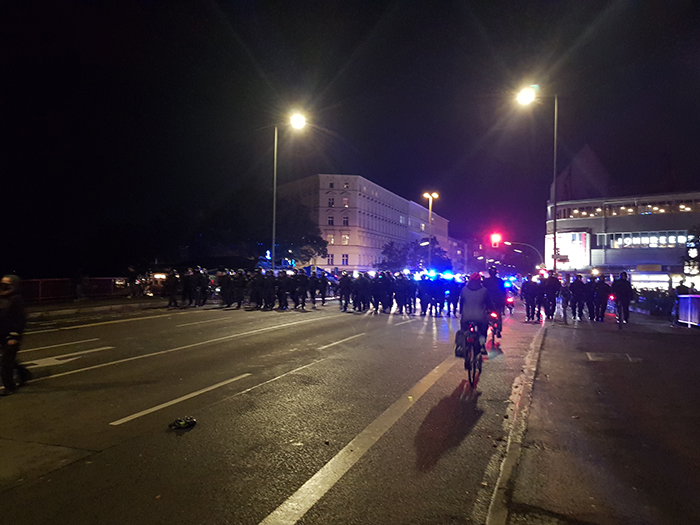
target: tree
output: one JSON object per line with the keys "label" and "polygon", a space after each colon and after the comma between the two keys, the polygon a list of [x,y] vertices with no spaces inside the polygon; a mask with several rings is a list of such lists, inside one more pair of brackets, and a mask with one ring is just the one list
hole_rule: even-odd
{"label": "tree", "polygon": [[310,209],[297,201],[283,200],[278,202],[277,227],[277,257],[293,259],[303,266],[319,257],[323,258],[327,257],[327,241],[322,239],[321,232],[316,223],[312,220]]}
{"label": "tree", "polygon": [[377,269],[384,271],[388,270],[393,272],[400,271],[407,267],[407,253],[409,244],[397,244],[393,241],[388,242],[390,243],[385,244],[382,250],[382,255],[384,259],[381,263],[377,264]]}
{"label": "tree", "polygon": [[[413,270],[424,269],[427,264],[428,256],[428,245],[421,246],[419,242],[415,240],[407,243],[397,244],[392,241],[384,245],[382,252],[384,258],[383,262],[378,264],[377,268],[381,270],[400,271],[406,268]],[[440,248],[438,241],[433,239],[430,247],[432,250],[432,258],[431,262],[434,269],[439,272],[444,272],[452,269],[452,263],[448,256],[446,251]]]}

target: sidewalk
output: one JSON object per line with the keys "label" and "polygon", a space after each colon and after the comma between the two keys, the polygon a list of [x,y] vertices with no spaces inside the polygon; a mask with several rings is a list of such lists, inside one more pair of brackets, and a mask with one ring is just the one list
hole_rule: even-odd
{"label": "sidewalk", "polygon": [[106,299],[84,299],[67,302],[40,304],[27,304],[27,317],[31,320],[51,319],[70,316],[78,315],[86,313],[105,312],[113,312],[155,308],[165,308],[167,305],[167,299],[160,297],[152,297],[144,296],[130,299],[126,297],[118,297]]}
{"label": "sidewalk", "polygon": [[508,524],[564,525],[677,524],[697,522],[696,502],[700,500],[700,453],[695,440],[700,427],[700,418],[696,409],[697,389],[696,373],[700,368],[700,335],[698,331],[674,327],[657,318],[632,314],[631,323],[619,330],[610,315],[606,323],[548,324],[533,387],[526,430],[516,467],[507,485]]}

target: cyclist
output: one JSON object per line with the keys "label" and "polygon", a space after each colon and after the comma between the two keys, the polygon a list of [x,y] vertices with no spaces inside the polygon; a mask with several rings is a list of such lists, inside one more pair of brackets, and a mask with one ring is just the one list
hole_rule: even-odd
{"label": "cyclist", "polygon": [[473,273],[469,278],[469,282],[462,290],[460,298],[460,304],[461,318],[460,325],[463,332],[467,332],[471,323],[475,324],[478,330],[481,353],[487,355],[485,345],[488,328],[489,314],[493,311],[494,307],[487,289],[482,286],[480,273]]}
{"label": "cyclist", "polygon": [[506,289],[503,280],[497,276],[498,270],[493,266],[488,269],[490,277],[484,279],[483,283],[483,287],[487,290],[494,308],[497,314],[497,324],[496,337],[501,339],[502,319],[506,301]]}

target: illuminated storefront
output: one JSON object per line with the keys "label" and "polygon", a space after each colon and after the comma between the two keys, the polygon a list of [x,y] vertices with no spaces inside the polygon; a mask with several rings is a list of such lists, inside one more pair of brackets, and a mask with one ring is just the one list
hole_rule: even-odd
{"label": "illuminated storefront", "polygon": [[[696,266],[688,265],[684,261],[696,247],[691,230],[700,224],[700,192],[691,193],[564,201],[557,203],[557,247],[559,254],[558,269],[564,272],[576,272],[587,273],[596,268],[602,275],[612,275],[626,270],[637,288],[666,288],[676,286],[683,280],[688,284],[695,282],[700,289],[700,276]],[[552,208],[551,203],[548,208],[547,234],[545,240],[545,257],[548,267],[553,267]]]}

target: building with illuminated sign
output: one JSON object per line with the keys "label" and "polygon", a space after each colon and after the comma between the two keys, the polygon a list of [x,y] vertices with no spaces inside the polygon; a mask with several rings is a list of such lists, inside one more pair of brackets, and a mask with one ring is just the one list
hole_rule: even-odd
{"label": "building with illuminated sign", "polygon": [[[373,270],[383,260],[382,251],[384,245],[392,241],[399,244],[427,238],[430,231],[428,220],[429,210],[420,204],[405,199],[358,175],[319,174],[279,186],[279,193],[282,198],[295,199],[310,208],[324,239],[328,242],[328,259],[318,264],[330,270],[365,271]],[[449,252],[451,246],[457,251],[464,252],[450,244],[448,237],[448,220],[432,211],[432,234],[442,248]]]}
{"label": "building with illuminated sign", "polygon": [[[695,241],[689,231],[700,223],[700,192],[608,198],[557,201],[557,247],[561,258],[556,267],[563,272],[587,272],[595,268],[601,272],[611,274],[626,270],[637,288],[667,288],[670,280],[676,285],[686,276],[690,282],[698,282],[697,269],[684,266],[684,259],[695,247]],[[545,256],[549,267],[553,265],[552,208],[551,202],[548,206],[547,234],[545,241]]]}

